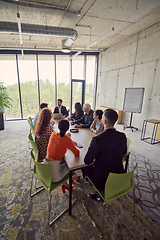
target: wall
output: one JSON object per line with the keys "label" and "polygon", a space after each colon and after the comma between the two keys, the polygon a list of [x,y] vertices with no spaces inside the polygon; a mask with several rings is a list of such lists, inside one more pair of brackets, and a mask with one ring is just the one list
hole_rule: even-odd
{"label": "wall", "polygon": [[[160,24],[155,24],[155,25],[142,31],[111,47],[104,52],[100,54],[99,59],[99,70],[98,77],[97,96],[97,100],[96,104],[99,105],[123,110],[123,104],[124,98],[125,88],[138,87],[145,87],[145,91],[144,96],[142,110],[141,114],[135,113],[133,116],[132,125],[141,129],[144,119],[156,119],[160,120]],[[130,118],[130,113],[123,113],[122,123],[129,126]]]}

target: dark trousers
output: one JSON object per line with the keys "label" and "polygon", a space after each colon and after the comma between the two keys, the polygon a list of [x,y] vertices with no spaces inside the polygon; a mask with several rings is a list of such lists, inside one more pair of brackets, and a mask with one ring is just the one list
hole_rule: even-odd
{"label": "dark trousers", "polygon": [[103,177],[99,175],[94,167],[94,165],[90,166],[89,166],[82,168],[83,177],[85,178],[87,176],[91,179],[92,183],[96,186],[95,187],[102,189],[104,189],[106,180],[108,176],[109,172],[105,177]]}

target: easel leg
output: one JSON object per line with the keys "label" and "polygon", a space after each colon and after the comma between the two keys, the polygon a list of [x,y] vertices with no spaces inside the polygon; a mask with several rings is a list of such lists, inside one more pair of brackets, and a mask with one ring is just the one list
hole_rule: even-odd
{"label": "easel leg", "polygon": [[138,131],[138,128],[136,128],[131,125],[132,121],[133,112],[131,112],[130,125],[129,126],[125,126],[123,127],[124,131],[126,128],[130,128],[133,133],[133,129],[134,129]]}

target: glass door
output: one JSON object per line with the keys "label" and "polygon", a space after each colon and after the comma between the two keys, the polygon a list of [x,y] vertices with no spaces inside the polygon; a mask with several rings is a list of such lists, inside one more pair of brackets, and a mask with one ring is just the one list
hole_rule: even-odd
{"label": "glass door", "polygon": [[85,89],[85,80],[81,80],[73,79],[71,81],[71,110],[70,115],[72,112],[73,114],[75,109],[74,107],[76,102],[80,102],[83,108],[84,100],[85,93],[84,95]]}

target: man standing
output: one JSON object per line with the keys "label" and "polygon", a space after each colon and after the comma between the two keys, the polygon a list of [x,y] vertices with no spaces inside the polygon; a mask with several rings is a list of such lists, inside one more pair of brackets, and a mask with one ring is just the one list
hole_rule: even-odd
{"label": "man standing", "polygon": [[46,103],[41,103],[40,106],[40,110],[35,116],[33,122],[33,126],[34,128],[38,119],[39,114],[42,109],[48,107],[48,104]]}
{"label": "man standing", "polygon": [[[122,160],[123,156],[126,154],[127,150],[126,137],[124,133],[116,131],[114,127],[114,125],[118,118],[118,116],[117,112],[111,109],[106,109],[103,114],[102,121],[102,122],[104,126],[104,131],[101,133],[93,137],[91,142],[84,160],[85,164],[89,165],[91,165],[82,169],[83,175],[83,177],[88,176],[92,181],[94,185],[98,188],[104,189],[105,185],[105,183],[110,172],[115,173],[123,173],[125,172],[123,167]],[[90,197],[95,198],[95,194],[91,195],[90,193]]]}
{"label": "man standing", "polygon": [[61,114],[65,117],[69,116],[68,115],[68,113],[66,107],[62,105],[62,99],[58,99],[57,102],[57,108],[56,106],[53,113],[57,113]]}
{"label": "man standing", "polygon": [[[71,124],[75,124],[75,127],[80,128],[90,128],[91,123],[92,125],[93,119],[93,112],[95,112],[91,109],[91,105],[87,103],[83,105],[83,110],[85,114],[81,118],[77,120],[72,122]],[[79,124],[82,123],[82,125]]]}

